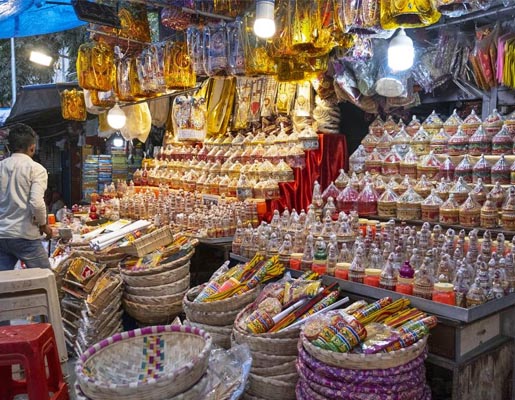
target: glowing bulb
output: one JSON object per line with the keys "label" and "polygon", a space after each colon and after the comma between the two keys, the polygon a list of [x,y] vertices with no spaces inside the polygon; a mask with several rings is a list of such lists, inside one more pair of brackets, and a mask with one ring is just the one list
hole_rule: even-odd
{"label": "glowing bulb", "polygon": [[390,42],[388,49],[388,66],[394,71],[403,71],[408,69],[412,67],[414,60],[414,50],[413,43],[412,39],[407,36],[403,28],[401,28],[398,33]]}
{"label": "glowing bulb", "polygon": [[124,146],[124,139],[120,137],[117,137],[113,139],[113,146],[119,148]]}
{"label": "glowing bulb", "polygon": [[107,115],[107,121],[110,126],[114,129],[120,129],[124,127],[126,123],[126,116],[123,110],[119,107],[118,103],[116,103],[114,107],[110,109]]}
{"label": "glowing bulb", "polygon": [[267,39],[272,37],[276,31],[276,27],[274,17],[275,6],[274,1],[266,0],[257,0],[256,5],[256,18],[254,24],[254,32],[258,37]]}
{"label": "glowing bulb", "polygon": [[46,66],[50,66],[52,62],[53,58],[41,52],[35,51],[31,51],[29,59],[32,62],[42,65]]}

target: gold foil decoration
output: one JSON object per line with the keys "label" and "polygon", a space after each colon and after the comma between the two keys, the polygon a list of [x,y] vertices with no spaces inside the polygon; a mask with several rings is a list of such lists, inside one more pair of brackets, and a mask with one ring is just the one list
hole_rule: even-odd
{"label": "gold foil decoration", "polygon": [[63,119],[68,120],[85,121],[87,116],[84,94],[82,90],[71,89],[73,90],[64,90],[61,94],[61,111]]}
{"label": "gold foil decoration", "polygon": [[83,88],[90,90],[94,90],[107,91],[111,90],[113,86],[115,70],[114,65],[114,54],[111,48],[103,42],[98,43],[88,43],[82,44],[79,48],[76,66],[79,85]]}
{"label": "gold foil decoration", "polygon": [[441,15],[436,8],[433,0],[386,0],[381,1],[380,18],[382,28],[387,30],[396,29],[401,27],[408,28],[413,28],[427,26],[434,24],[439,21]]}
{"label": "gold foil decoration", "polygon": [[166,44],[164,52],[164,76],[167,89],[177,89],[194,87],[196,82],[196,76],[193,70],[193,66],[188,51],[186,42],[170,42]]}

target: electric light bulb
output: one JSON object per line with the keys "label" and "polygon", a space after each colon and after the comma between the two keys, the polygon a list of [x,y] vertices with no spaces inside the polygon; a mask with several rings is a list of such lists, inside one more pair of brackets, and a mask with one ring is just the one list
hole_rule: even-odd
{"label": "electric light bulb", "polygon": [[414,50],[413,43],[412,39],[407,36],[403,28],[401,28],[397,34],[390,42],[388,49],[388,66],[394,71],[404,71],[412,67],[414,60]]}
{"label": "electric light bulb", "polygon": [[256,3],[256,16],[254,24],[254,32],[258,37],[267,39],[272,37],[276,31],[276,27],[274,17],[275,6],[274,1],[266,0],[258,0]]}
{"label": "electric light bulb", "polygon": [[31,51],[30,54],[29,60],[32,62],[42,65],[46,66],[50,66],[53,60],[52,57],[49,56],[41,52],[35,51]]}
{"label": "electric light bulb", "polygon": [[114,107],[110,109],[107,115],[107,121],[110,126],[114,129],[120,129],[124,127],[126,123],[126,116],[123,110],[119,107],[118,103],[116,103]]}
{"label": "electric light bulb", "polygon": [[120,137],[117,137],[113,139],[113,146],[116,147],[123,147],[124,143],[124,139]]}

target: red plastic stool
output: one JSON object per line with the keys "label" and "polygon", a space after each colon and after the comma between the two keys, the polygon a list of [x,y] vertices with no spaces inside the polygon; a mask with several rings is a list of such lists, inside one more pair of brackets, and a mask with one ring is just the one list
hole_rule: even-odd
{"label": "red plastic stool", "polygon": [[[17,394],[28,394],[29,400],[69,400],[68,389],[62,374],[59,356],[51,324],[34,324],[0,327],[0,400],[12,400]],[[24,367],[25,380],[14,380],[12,376],[12,365],[20,364]],[[49,376],[46,376],[45,357],[48,365]]]}

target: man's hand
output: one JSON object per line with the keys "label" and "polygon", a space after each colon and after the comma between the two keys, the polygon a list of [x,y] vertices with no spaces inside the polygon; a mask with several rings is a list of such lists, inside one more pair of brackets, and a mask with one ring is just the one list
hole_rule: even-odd
{"label": "man's hand", "polygon": [[41,234],[45,234],[45,238],[46,240],[50,240],[52,237],[52,230],[49,225],[45,224],[46,225],[41,225],[39,228]]}

